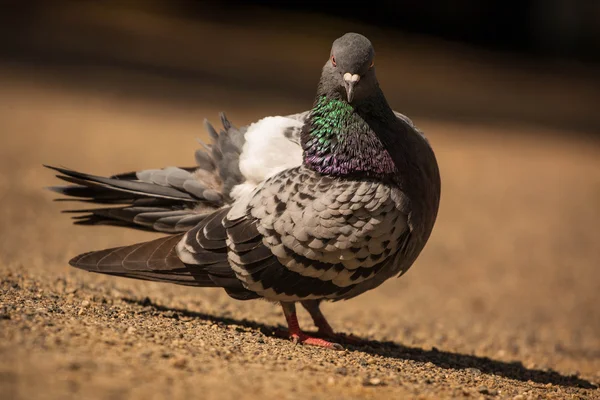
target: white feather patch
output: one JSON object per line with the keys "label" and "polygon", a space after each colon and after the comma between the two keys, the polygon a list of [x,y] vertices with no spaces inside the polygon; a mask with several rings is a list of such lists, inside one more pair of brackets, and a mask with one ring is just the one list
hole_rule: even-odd
{"label": "white feather patch", "polygon": [[239,161],[240,172],[247,179],[244,183],[232,188],[232,198],[238,198],[252,191],[262,181],[284,170],[301,165],[302,161],[302,150],[300,146],[289,139],[284,134],[288,128],[302,128],[303,122],[292,118],[277,116],[264,118],[250,125],[245,134],[245,141]]}
{"label": "white feather patch", "polygon": [[194,256],[195,253],[191,247],[186,243],[188,234],[187,232],[183,237],[178,243],[176,247],[176,251],[178,256],[181,261],[187,264],[197,265],[198,263]]}

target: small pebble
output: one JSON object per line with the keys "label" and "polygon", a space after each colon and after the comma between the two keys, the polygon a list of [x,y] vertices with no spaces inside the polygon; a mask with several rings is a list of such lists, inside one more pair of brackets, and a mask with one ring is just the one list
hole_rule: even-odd
{"label": "small pebble", "polygon": [[68,370],[69,369],[75,371],[81,369],[82,365],[78,362],[75,361],[71,362],[67,365]]}
{"label": "small pebble", "polygon": [[81,304],[82,308],[83,306],[84,308],[89,306],[90,304],[91,303],[87,300],[83,300]]}
{"label": "small pebble", "polygon": [[173,359],[172,363],[173,367],[180,369],[182,369],[186,367],[188,363],[188,362],[187,358],[183,357],[178,357],[174,359]]}
{"label": "small pebble", "polygon": [[371,379],[366,379],[363,383],[364,386],[379,386],[383,385],[383,383],[381,379],[377,378],[369,378]]}
{"label": "small pebble", "polygon": [[498,394],[498,391],[495,389],[490,389],[486,386],[481,386],[477,389],[479,393],[487,395],[490,395],[494,396]]}
{"label": "small pebble", "polygon": [[481,370],[480,370],[476,368],[466,368],[465,371],[470,374],[476,375],[480,375],[482,374]]}

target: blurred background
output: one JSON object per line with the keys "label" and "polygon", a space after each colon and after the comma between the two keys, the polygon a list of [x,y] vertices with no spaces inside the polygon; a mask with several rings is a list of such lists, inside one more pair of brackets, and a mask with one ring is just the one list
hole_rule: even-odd
{"label": "blurred background", "polygon": [[[375,340],[391,340],[402,345],[491,358],[503,362],[520,361],[529,369],[553,369],[600,382],[600,0],[424,1],[409,0],[352,2],[214,1],[151,0],[141,1],[33,1],[3,0],[0,6],[0,276],[6,284],[0,303],[0,357],[0,372],[17,364],[23,398],[39,398],[38,384],[75,394],[55,373],[81,383],[79,391],[111,387],[109,394],[130,391],[129,378],[109,371],[127,370],[130,376],[146,383],[144,399],[170,378],[220,395],[249,387],[227,371],[238,368],[267,394],[274,390],[267,376],[249,368],[238,357],[254,357],[255,348],[237,348],[225,367],[219,354],[203,351],[197,341],[210,332],[201,318],[193,318],[187,340],[199,351],[188,361],[193,371],[197,356],[223,374],[219,385],[192,375],[176,376],[163,352],[190,356],[186,349],[173,344],[181,326],[120,299],[150,299],[154,304],[239,320],[258,321],[271,326],[283,323],[279,308],[264,302],[234,302],[218,290],[199,290],[85,274],[68,267],[67,260],[81,252],[142,241],[156,235],[107,227],[75,227],[60,211],[68,206],[52,202],[54,195],[41,189],[58,182],[41,164],[61,165],[99,175],[172,165],[191,166],[198,138],[205,138],[204,117],[218,126],[218,113],[224,110],[237,126],[271,115],[283,115],[309,109],[333,40],[349,30],[366,34],[375,45],[377,76],[392,108],[406,114],[424,131],[436,151],[442,175],[442,201],[438,222],[425,250],[410,273],[354,300],[324,307],[335,328]],[[160,326],[153,340],[141,335],[134,340],[156,352],[147,357],[124,341],[132,320],[115,319],[103,311],[108,306],[134,311],[148,333]],[[401,371],[410,365],[384,357],[356,371],[378,376],[396,364]],[[433,362],[451,372],[457,357]],[[64,358],[77,356],[82,369],[69,369]],[[36,312],[46,302],[64,311]],[[282,343],[270,338],[269,349],[286,349]],[[267,356],[261,367],[277,369]],[[80,312],[83,300],[95,312]],[[386,377],[389,391],[401,390]],[[322,384],[320,390],[347,390]],[[512,374],[512,378],[524,382],[531,378]],[[300,323],[311,326],[304,314]],[[220,346],[229,346],[224,334]],[[253,336],[245,344],[257,345]],[[511,371],[509,364],[496,366]]]}
{"label": "blurred background", "polygon": [[308,107],[332,39],[352,29],[364,33],[376,44],[380,79],[392,104],[411,116],[453,120],[535,124],[584,131],[598,131],[600,127],[599,103],[600,23],[600,2],[587,0],[459,1],[384,1],[366,2],[356,7],[344,7],[336,3],[317,4],[312,2],[155,0],[123,1],[18,1],[4,0],[0,17],[0,61],[6,69],[16,69],[38,81],[58,83],[79,89],[108,92],[112,95],[178,103],[191,107],[226,90],[232,90],[218,100],[221,107],[255,103],[258,89],[262,100],[280,104],[273,112],[286,112]]}

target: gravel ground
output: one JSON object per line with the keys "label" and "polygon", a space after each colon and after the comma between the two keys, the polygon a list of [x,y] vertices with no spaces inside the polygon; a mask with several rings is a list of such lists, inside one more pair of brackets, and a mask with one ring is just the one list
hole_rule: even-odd
{"label": "gravel ground", "polygon": [[[31,79],[31,74],[9,68],[0,70],[0,263],[0,391],[6,399],[129,398],[133,399],[182,398],[390,398],[586,399],[599,398],[600,366],[600,245],[600,143],[565,133],[531,128],[464,125],[423,120],[415,121],[427,133],[437,153],[442,171],[443,197],[438,224],[425,251],[408,274],[354,300],[323,306],[335,328],[367,339],[370,344],[338,352],[301,346],[273,337],[273,331],[284,323],[279,306],[262,301],[236,302],[217,289],[197,289],[107,277],[70,269],[66,261],[80,252],[151,239],[157,235],[106,227],[75,227],[59,211],[67,205],[50,201],[54,196],[41,188],[57,182],[41,163],[60,164],[102,175],[140,168],[190,164],[204,117],[217,121],[217,109],[211,104],[196,104],[186,108],[103,93],[91,93]],[[265,114],[270,105],[249,102],[251,108],[225,108],[236,123],[246,123]],[[307,315],[301,314],[301,324],[313,330]]]}

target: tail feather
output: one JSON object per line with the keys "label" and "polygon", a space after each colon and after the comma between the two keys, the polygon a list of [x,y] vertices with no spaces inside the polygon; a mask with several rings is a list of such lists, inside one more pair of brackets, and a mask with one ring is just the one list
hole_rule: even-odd
{"label": "tail feather", "polygon": [[211,287],[216,285],[210,278],[207,270],[184,264],[177,255],[175,248],[183,235],[180,234],[161,238],[151,241],[128,246],[120,247],[85,253],[75,257],[69,262],[71,266],[87,271],[146,280],[179,283],[189,285]]}
{"label": "tail feather", "polygon": [[206,126],[213,143],[196,152],[196,161],[198,165],[194,167],[171,167],[118,174],[106,178],[58,167],[45,166],[58,172],[56,177],[71,184],[47,188],[57,193],[69,197],[56,199],[58,201],[71,201],[116,206],[77,210],[67,210],[68,213],[75,213],[74,223],[80,225],[101,225],[124,226],[138,229],[172,233],[183,232],[192,228],[209,214],[231,200],[230,193],[233,186],[242,183],[244,179],[239,170],[239,158],[243,147],[245,128],[235,128],[225,116],[221,114],[223,129],[219,133],[206,121]]}
{"label": "tail feather", "polygon": [[98,186],[115,191],[128,193],[133,195],[145,197],[160,198],[189,202],[195,202],[199,200],[188,193],[187,193],[174,188],[138,181],[102,177],[83,173],[63,168],[44,165],[46,167],[59,172],[58,178],[69,182],[89,187]]}
{"label": "tail feather", "polygon": [[[138,229],[173,233],[182,232],[190,225],[178,223],[186,217],[194,217],[194,220],[200,220],[208,213],[215,209],[216,205],[213,205],[177,188],[152,183],[125,179],[137,179],[137,175],[133,173],[127,173],[114,176],[110,178],[104,178],[56,167],[47,167],[62,172],[58,177],[75,185],[49,187],[49,189],[57,193],[73,197],[56,200],[111,205],[118,205],[127,204],[127,206],[69,210],[63,212],[79,214],[73,217],[77,225],[97,225],[126,226]],[[184,169],[177,169],[187,173]]]}
{"label": "tail feather", "polygon": [[206,253],[204,258],[206,263],[202,265],[186,264],[177,255],[176,247],[184,234],[177,234],[142,243],[126,246],[85,253],[75,257],[69,262],[71,266],[87,271],[109,275],[150,281],[170,283],[189,286],[204,287],[222,287],[231,297],[242,300],[254,299],[260,297],[255,293],[247,290],[236,277],[228,262],[225,253]]}
{"label": "tail feather", "polygon": [[54,186],[46,188],[58,194],[74,197],[74,199],[65,198],[55,199],[58,201],[75,201],[90,202],[102,204],[120,203],[131,202],[136,198],[125,194],[126,193],[111,190],[103,187],[78,185],[68,185],[64,186]]}
{"label": "tail feather", "polygon": [[187,275],[172,275],[168,276],[163,274],[146,273],[142,274],[130,273],[117,274],[109,273],[105,273],[108,275],[116,276],[135,279],[148,281],[169,283],[187,286],[204,287],[214,287],[216,286],[208,275],[197,276]]}
{"label": "tail feather", "polygon": [[[239,169],[239,160],[245,140],[245,134],[247,127],[236,128],[230,121],[223,112],[220,116],[223,129],[218,133],[212,125],[206,120],[205,125],[213,141],[213,145],[208,148],[215,168],[223,185],[223,193],[229,200],[232,187],[236,185],[243,183],[245,179]],[[204,157],[196,153],[196,159]]]}
{"label": "tail feather", "polygon": [[175,271],[186,267],[176,254],[175,246],[184,235],[178,234],[157,239],[152,241],[126,246],[85,253],[77,256],[70,260],[69,264],[75,267],[91,271],[120,273],[134,271],[152,271],[158,269],[163,269],[167,271]]}

